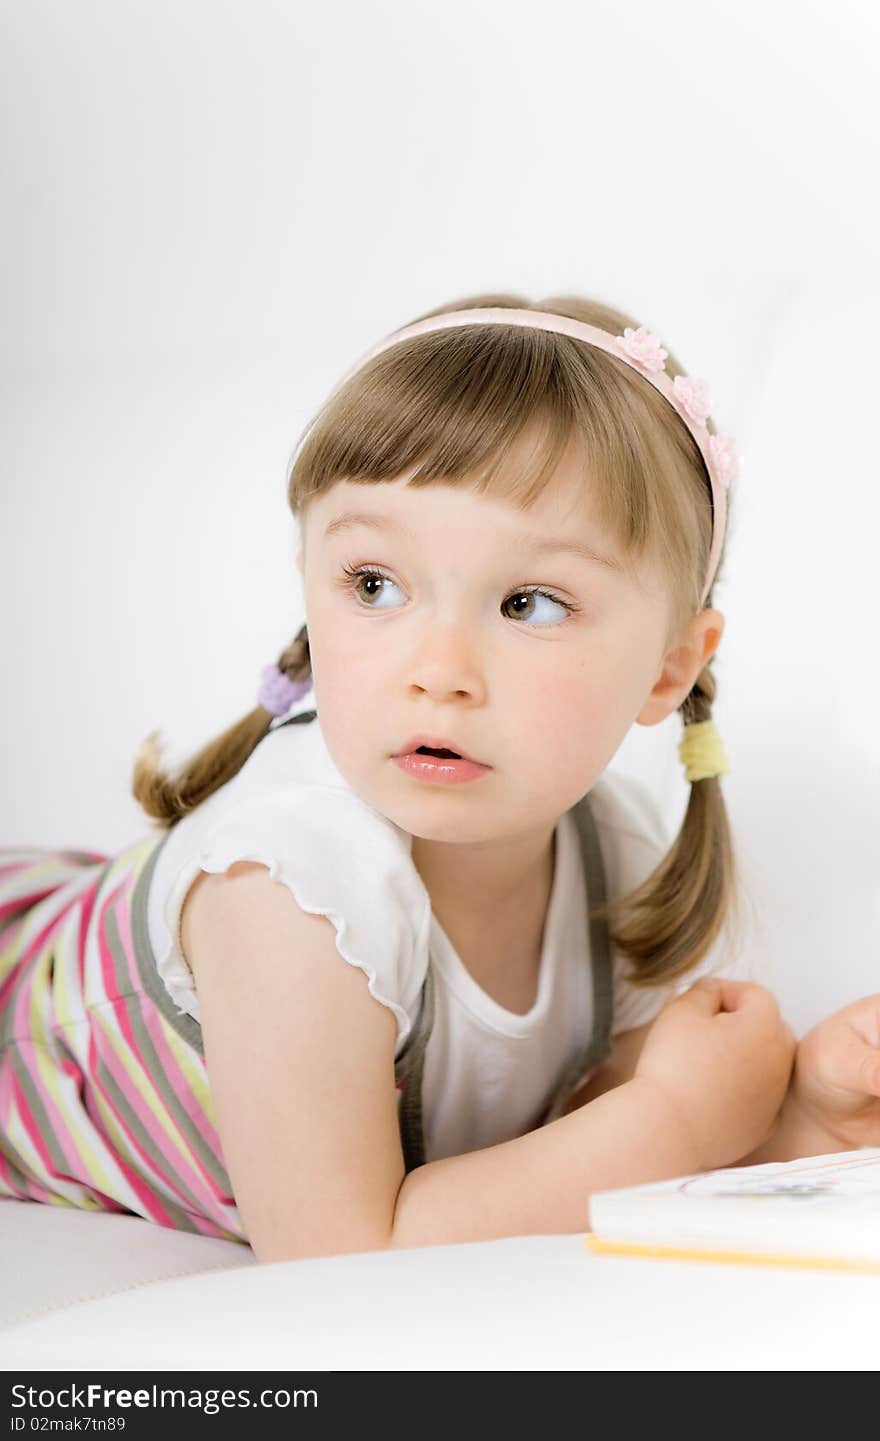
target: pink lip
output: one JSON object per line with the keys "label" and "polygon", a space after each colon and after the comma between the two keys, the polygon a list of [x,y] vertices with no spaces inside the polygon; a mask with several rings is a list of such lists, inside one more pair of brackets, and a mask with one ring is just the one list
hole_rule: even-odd
{"label": "pink lip", "polygon": [[466,758],[455,759],[410,752],[392,757],[399,768],[418,780],[443,784],[457,784],[474,780],[486,774],[492,768]]}
{"label": "pink lip", "polygon": [[[418,734],[409,739],[393,758],[398,759],[417,751],[420,746],[425,746],[435,750],[444,749],[456,752],[462,760],[478,766],[482,769],[489,768],[482,763],[476,761],[465,753],[459,744],[450,739],[422,734]],[[447,764],[452,758],[423,756],[419,759],[441,761]]]}

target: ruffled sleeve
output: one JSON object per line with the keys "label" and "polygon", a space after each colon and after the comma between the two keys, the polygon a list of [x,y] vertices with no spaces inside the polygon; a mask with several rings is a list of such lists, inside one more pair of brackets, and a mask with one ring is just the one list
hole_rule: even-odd
{"label": "ruffled sleeve", "polygon": [[222,873],[238,860],[266,864],[271,878],[285,884],[302,911],[326,916],[334,925],[336,948],[342,960],[364,971],[371,996],[394,1013],[397,1024],[396,1054],[403,1048],[414,1021],[427,966],[431,915],[430,898],[411,860],[411,838],[352,793],[335,787],[299,783],[250,797],[226,809],[218,823],[203,833],[200,843],[179,866],[166,894],[162,913],[170,940],[163,954],[156,957],[160,976],[176,1005],[200,1020],[195,983],[180,947],[180,915],[185,897],[199,872]]}

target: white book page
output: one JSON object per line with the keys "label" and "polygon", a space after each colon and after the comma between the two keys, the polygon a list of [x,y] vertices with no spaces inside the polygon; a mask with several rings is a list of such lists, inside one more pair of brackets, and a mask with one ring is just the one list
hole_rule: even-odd
{"label": "white book page", "polygon": [[880,1148],[863,1148],[858,1150],[785,1162],[716,1171],[686,1178],[669,1187],[682,1196],[703,1197],[780,1197],[796,1202],[810,1201],[845,1205],[849,1213],[880,1211]]}
{"label": "white book page", "polygon": [[863,1149],[748,1167],[724,1169],[646,1185],[594,1193],[589,1200],[590,1226],[599,1239],[637,1244],[726,1248],[880,1261],[880,1147]]}

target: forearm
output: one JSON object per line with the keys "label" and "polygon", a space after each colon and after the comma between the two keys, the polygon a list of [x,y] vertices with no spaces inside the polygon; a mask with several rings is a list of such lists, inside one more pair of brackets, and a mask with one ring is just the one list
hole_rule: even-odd
{"label": "forearm", "polygon": [[409,1173],[398,1194],[389,1246],[403,1248],[484,1240],[520,1235],[582,1232],[589,1229],[588,1199],[591,1192],[690,1174],[700,1169],[689,1133],[659,1091],[642,1079],[634,1079],[567,1115],[521,1137],[482,1150],[429,1163]]}

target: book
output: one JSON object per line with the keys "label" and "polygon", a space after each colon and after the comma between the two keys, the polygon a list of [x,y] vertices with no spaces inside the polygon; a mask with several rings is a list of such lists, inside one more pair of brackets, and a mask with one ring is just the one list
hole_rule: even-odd
{"label": "book", "polygon": [[591,1254],[862,1271],[880,1274],[880,1147],[864,1147],[854,1150],[757,1165],[720,1169],[658,1182],[593,1193],[589,1200],[589,1226],[585,1241]]}

